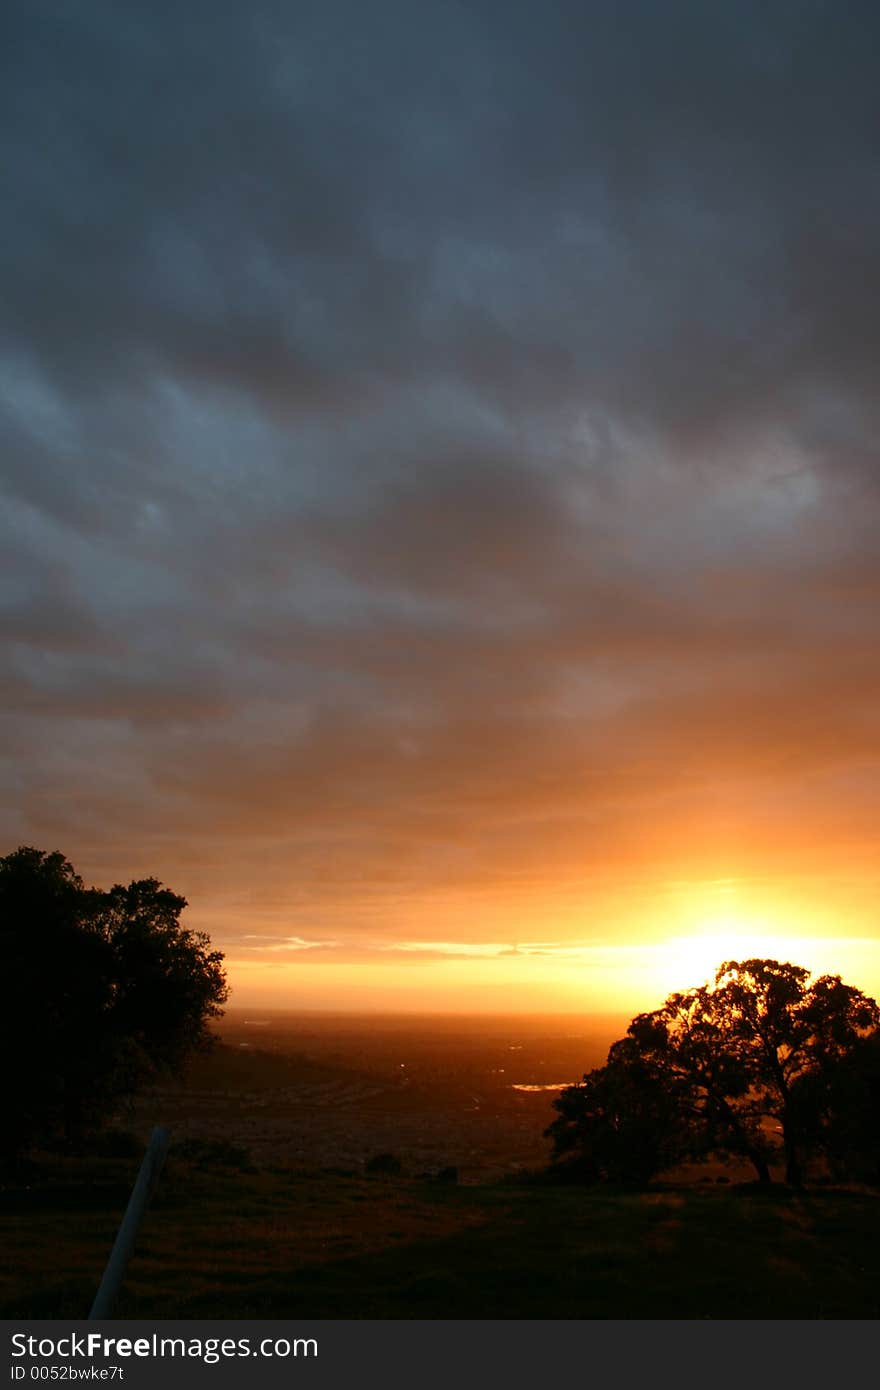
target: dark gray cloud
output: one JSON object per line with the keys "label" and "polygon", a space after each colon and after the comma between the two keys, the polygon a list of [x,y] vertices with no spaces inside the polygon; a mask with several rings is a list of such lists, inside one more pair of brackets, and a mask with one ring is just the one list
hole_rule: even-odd
{"label": "dark gray cloud", "polygon": [[413,904],[436,886],[563,882],[641,864],[658,873],[706,863],[719,872],[762,871],[822,843],[839,859],[874,836],[877,561],[880,172],[876,154],[879,23],[874,5],[530,4],[57,4],[33,0],[10,7],[1,96],[5,184],[0,333],[4,513],[0,522],[0,689],[7,714],[5,838],[58,844],[90,873],[154,872],[236,914],[270,910],[242,885],[256,873],[295,938],[324,903],[405,936]]}

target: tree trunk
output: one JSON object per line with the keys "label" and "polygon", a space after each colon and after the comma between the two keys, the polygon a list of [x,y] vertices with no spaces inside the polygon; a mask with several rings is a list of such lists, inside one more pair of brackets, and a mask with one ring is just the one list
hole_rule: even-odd
{"label": "tree trunk", "polygon": [[763,1185],[770,1185],[771,1181],[771,1176],[767,1162],[763,1155],[753,1152],[749,1156],[750,1160],[755,1168],[757,1173],[759,1182]]}

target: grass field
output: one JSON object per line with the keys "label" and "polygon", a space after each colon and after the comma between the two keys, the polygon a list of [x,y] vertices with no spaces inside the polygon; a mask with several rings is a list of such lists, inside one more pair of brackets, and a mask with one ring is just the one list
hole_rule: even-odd
{"label": "grass field", "polygon": [[[795,1195],[781,1188],[764,1195],[743,1187],[663,1188],[632,1194],[518,1183],[455,1186],[410,1179],[201,1166],[171,1155],[145,1222],[116,1313],[119,1317],[500,1318],[874,1318],[880,1315],[880,1198],[872,1193],[821,1189]],[[99,1280],[139,1162],[133,1159],[57,1160],[39,1183],[4,1187],[0,1209],[0,1314],[4,1317],[85,1317]]]}

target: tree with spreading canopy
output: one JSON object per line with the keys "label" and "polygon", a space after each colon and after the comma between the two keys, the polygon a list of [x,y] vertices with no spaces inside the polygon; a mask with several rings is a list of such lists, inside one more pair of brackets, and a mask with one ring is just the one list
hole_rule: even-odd
{"label": "tree with spreading canopy", "polygon": [[776,1149],[774,1134],[781,1136],[787,1183],[800,1185],[806,1160],[816,1154],[835,1155],[838,1168],[854,1163],[858,1145],[863,1167],[878,1163],[869,1152],[878,1128],[853,1114],[860,1101],[876,1095],[876,1043],[880,1012],[875,1001],[836,976],[823,976],[810,984],[808,969],[774,960],[753,959],[722,964],[713,983],[670,995],[661,1008],[632,1019],[625,1038],[611,1048],[606,1065],[587,1074],[582,1083],[565,1089],[554,1104],[560,1115],[545,1132],[554,1141],[553,1158],[591,1180],[642,1181],[684,1159],[724,1152],[749,1159],[762,1183],[770,1182],[770,1161]]}
{"label": "tree with spreading canopy", "polygon": [[150,878],[102,890],[87,887],[63,854],[22,847],[0,860],[0,954],[7,983],[0,1031],[6,1074],[0,1153],[10,1160],[34,1144],[74,1140],[106,1120],[120,1102],[163,1072],[181,1065],[188,1054],[209,1044],[209,1021],[220,1014],[227,995],[222,953],[212,949],[208,935],[190,930],[179,922],[187,901]]}

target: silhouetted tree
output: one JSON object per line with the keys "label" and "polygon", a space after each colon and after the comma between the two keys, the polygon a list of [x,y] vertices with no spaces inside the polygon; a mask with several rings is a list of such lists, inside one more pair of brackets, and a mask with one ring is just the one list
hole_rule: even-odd
{"label": "silhouetted tree", "polygon": [[187,902],[151,879],[103,891],[87,888],[63,855],[24,847],[0,860],[0,952],[7,984],[0,1022],[0,1042],[7,1068],[0,1147],[7,1158],[34,1142],[76,1137],[108,1115],[120,1100],[209,1040],[209,1020],[219,1014],[227,993],[220,952],[211,950],[208,936],[184,928],[178,919]]}
{"label": "silhouetted tree", "polygon": [[787,1182],[797,1186],[802,1180],[804,1160],[817,1124],[815,1099],[832,1075],[851,1069],[858,1043],[880,1023],[877,1002],[835,976],[823,976],[809,986],[809,970],[788,963],[753,959],[742,963],[728,962],[719,970],[711,1000],[721,1028],[722,1046],[737,1062],[749,1084],[748,1103],[755,1113],[777,1122],[783,1135]]}
{"label": "silhouetted tree", "polygon": [[626,1184],[643,1184],[658,1172],[692,1153],[697,1143],[691,1111],[679,1081],[641,1050],[632,1035],[613,1045],[606,1065],[585,1075],[581,1084],[565,1089],[554,1103],[560,1117],[545,1132],[554,1139],[554,1156],[567,1162],[568,1173],[590,1183],[603,1180]]}
{"label": "silhouetted tree", "polygon": [[808,1147],[822,1153],[832,1176],[880,1185],[880,1029],[865,1037],[860,1038],[845,1055],[799,1081],[795,1093],[800,1113],[806,1117]]}
{"label": "silhouetted tree", "polygon": [[747,1068],[725,1040],[726,1019],[718,1008],[715,993],[704,986],[670,996],[660,1010],[634,1018],[627,1033],[642,1056],[649,1059],[667,1089],[673,1091],[678,1105],[690,1121],[691,1157],[717,1150],[748,1158],[761,1182],[770,1182],[769,1158],[772,1152],[750,1084]]}
{"label": "silhouetted tree", "polygon": [[[724,1151],[749,1158],[761,1182],[769,1182],[774,1128],[782,1135],[788,1183],[800,1184],[806,1154],[830,1149],[830,1137],[853,1101],[857,1065],[880,1018],[876,1002],[836,977],[824,976],[809,986],[807,969],[767,959],[724,963],[716,974],[714,989],[706,986],[671,995],[660,1009],[634,1018],[624,1039],[612,1047],[606,1066],[586,1075],[582,1085],[566,1089],[555,1103],[560,1117],[545,1131],[554,1140],[554,1159],[581,1163],[585,1177],[620,1177],[626,1167],[646,1178],[684,1157]],[[867,1094],[872,1084],[866,1070],[860,1094]],[[862,1148],[870,1150],[870,1137],[862,1137]]]}

